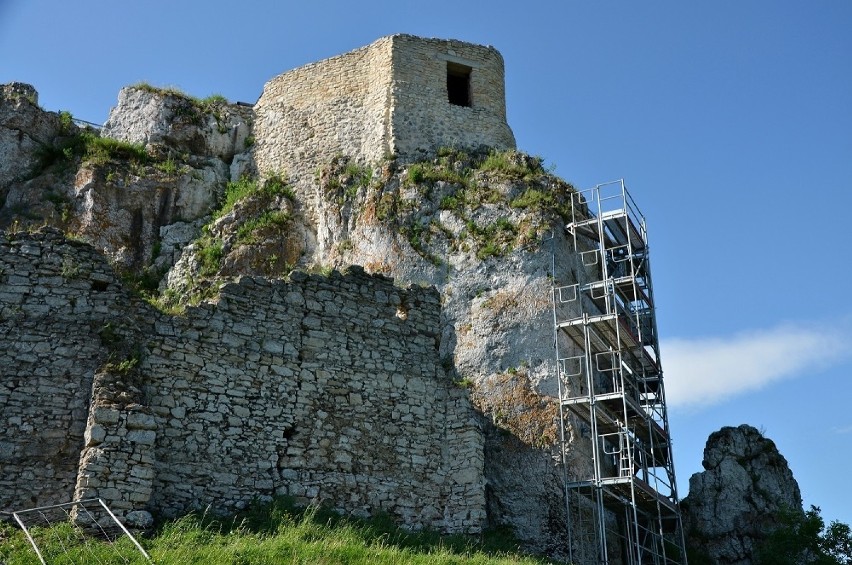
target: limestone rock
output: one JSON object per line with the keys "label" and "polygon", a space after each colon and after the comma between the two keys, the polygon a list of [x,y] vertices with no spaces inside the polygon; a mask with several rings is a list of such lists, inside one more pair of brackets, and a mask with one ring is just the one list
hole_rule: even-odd
{"label": "limestone rock", "polygon": [[[153,265],[162,273],[176,261],[175,245],[184,246],[198,235],[199,219],[209,214],[230,179],[230,168],[223,159],[232,159],[235,145],[243,152],[251,110],[218,102],[208,104],[206,114],[186,97],[161,95],[138,89],[128,89],[121,97],[125,104],[113,112],[113,124],[106,130],[122,141],[150,143],[147,158],[129,158],[121,147],[92,155],[88,150],[98,142],[98,131],[78,129],[68,117],[42,110],[35,104],[38,95],[31,86],[15,83],[0,88],[0,229],[16,225],[20,229],[48,224],[85,239],[102,251],[121,270],[141,271]],[[158,256],[161,228],[175,236],[187,224],[196,231],[190,236],[183,235],[178,243],[171,238],[163,257]],[[188,103],[196,114],[173,115]],[[250,157],[242,156],[239,171],[251,166]],[[232,128],[233,135],[225,141],[222,123]],[[172,120],[166,127],[159,120]],[[172,223],[180,226],[169,232]]]}
{"label": "limestone rock", "polygon": [[752,426],[742,425],[736,428],[727,426],[709,436],[705,449],[703,463],[705,470],[690,477],[689,495],[682,501],[684,527],[687,537],[687,546],[705,553],[715,563],[730,565],[751,565],[754,550],[767,533],[780,526],[777,515],[783,509],[801,510],[802,502],[799,487],[785,459],[778,451],[774,443]]}
{"label": "limestone rock", "polygon": [[[59,135],[61,130],[58,113],[43,111],[38,105],[38,94],[32,86],[14,82],[0,86],[0,205],[7,188],[11,183],[28,177],[40,161],[39,149],[53,142],[54,138]],[[67,128],[76,130],[72,123]]]}
{"label": "limestone rock", "polygon": [[179,260],[184,250],[199,234],[206,218],[202,218],[191,222],[177,221],[171,224],[160,227],[160,252],[154,260],[154,268],[161,271],[166,271]]}
{"label": "limestone rock", "polygon": [[176,91],[152,88],[147,86],[130,86],[122,89],[119,94],[118,105],[112,109],[101,135],[123,141],[145,145],[162,145],[180,152],[209,157],[216,157],[229,163],[234,155],[245,150],[250,133],[252,109],[220,100],[205,101],[194,99]]}

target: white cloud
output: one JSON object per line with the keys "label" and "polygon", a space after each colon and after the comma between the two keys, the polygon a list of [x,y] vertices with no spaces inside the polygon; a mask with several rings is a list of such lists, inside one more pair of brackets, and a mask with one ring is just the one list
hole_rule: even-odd
{"label": "white cloud", "polygon": [[780,379],[803,375],[818,369],[822,369],[850,353],[850,339],[840,331],[785,326],[776,328],[740,334],[728,337],[688,339],[670,339],[660,342],[666,381],[666,398],[670,406],[707,406],[740,394],[760,389]]}
{"label": "white cloud", "polygon": [[835,427],[832,431],[837,434],[842,435],[848,434],[852,434],[852,425],[848,425],[850,426],[839,427]]}

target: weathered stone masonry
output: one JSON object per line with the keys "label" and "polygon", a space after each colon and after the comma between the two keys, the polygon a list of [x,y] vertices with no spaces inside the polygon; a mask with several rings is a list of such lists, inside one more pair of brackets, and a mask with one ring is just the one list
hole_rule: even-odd
{"label": "weathered stone masonry", "polygon": [[[405,160],[427,157],[443,146],[468,147],[488,146],[497,149],[515,148],[515,139],[506,121],[503,59],[496,49],[455,40],[426,39],[408,35],[391,35],[356,50],[292,70],[269,81],[255,107],[255,157],[258,169],[262,174],[287,173],[295,179],[311,180],[318,165],[328,163],[335,155],[346,155],[361,162],[375,163],[393,154]],[[450,103],[448,92],[448,69],[460,69],[467,74],[468,106]]]}
{"label": "weathered stone masonry", "polygon": [[224,512],[256,499],[285,493],[303,501],[322,501],[345,511],[365,514],[384,510],[412,527],[430,527],[448,531],[478,531],[484,524],[483,438],[464,390],[455,387],[443,372],[437,350],[439,299],[434,289],[395,287],[389,278],[365,275],[358,267],[329,276],[294,274],[289,281],[246,278],[222,287],[219,302],[189,309],[185,315],[171,318],[128,296],[103,258],[87,246],[65,240],[57,231],[0,237],[0,407],[10,425],[0,431],[0,507],[7,509],[68,500],[73,496],[101,496],[123,515],[142,510],[174,514],[209,505]]}
{"label": "weathered stone masonry", "polygon": [[85,430],[93,377],[98,368],[106,362],[108,351],[102,344],[100,333],[111,322],[119,318],[117,312],[130,310],[128,297],[117,285],[113,271],[91,247],[68,241],[52,232],[14,238],[0,237],[0,414],[5,425],[0,428],[0,508],[7,509],[68,501],[72,492]]}

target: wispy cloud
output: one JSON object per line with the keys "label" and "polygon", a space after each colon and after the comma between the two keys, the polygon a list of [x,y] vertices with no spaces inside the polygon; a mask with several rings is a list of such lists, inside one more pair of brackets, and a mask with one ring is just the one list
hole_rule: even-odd
{"label": "wispy cloud", "polygon": [[852,425],[848,425],[850,426],[836,427],[831,430],[835,433],[839,435],[852,434]]}
{"label": "wispy cloud", "polygon": [[775,381],[800,375],[830,366],[852,353],[852,342],[844,330],[783,326],[775,328],[739,334],[733,336],[692,339],[665,339],[661,344],[666,380],[666,394],[668,403],[674,407],[711,405],[740,394],[760,389]]}

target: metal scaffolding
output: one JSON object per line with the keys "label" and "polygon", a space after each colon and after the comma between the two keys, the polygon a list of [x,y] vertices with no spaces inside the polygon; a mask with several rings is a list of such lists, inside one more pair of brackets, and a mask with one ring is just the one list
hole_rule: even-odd
{"label": "metal scaffolding", "polygon": [[578,445],[589,444],[589,453],[564,465],[566,506],[569,531],[569,561],[578,564],[668,565],[686,563],[657,334],[645,220],[620,179],[572,195],[572,215],[566,227],[566,240],[578,261],[567,280],[558,281],[555,274],[560,265],[554,265],[553,310],[560,403],[562,453],[577,453]]}

